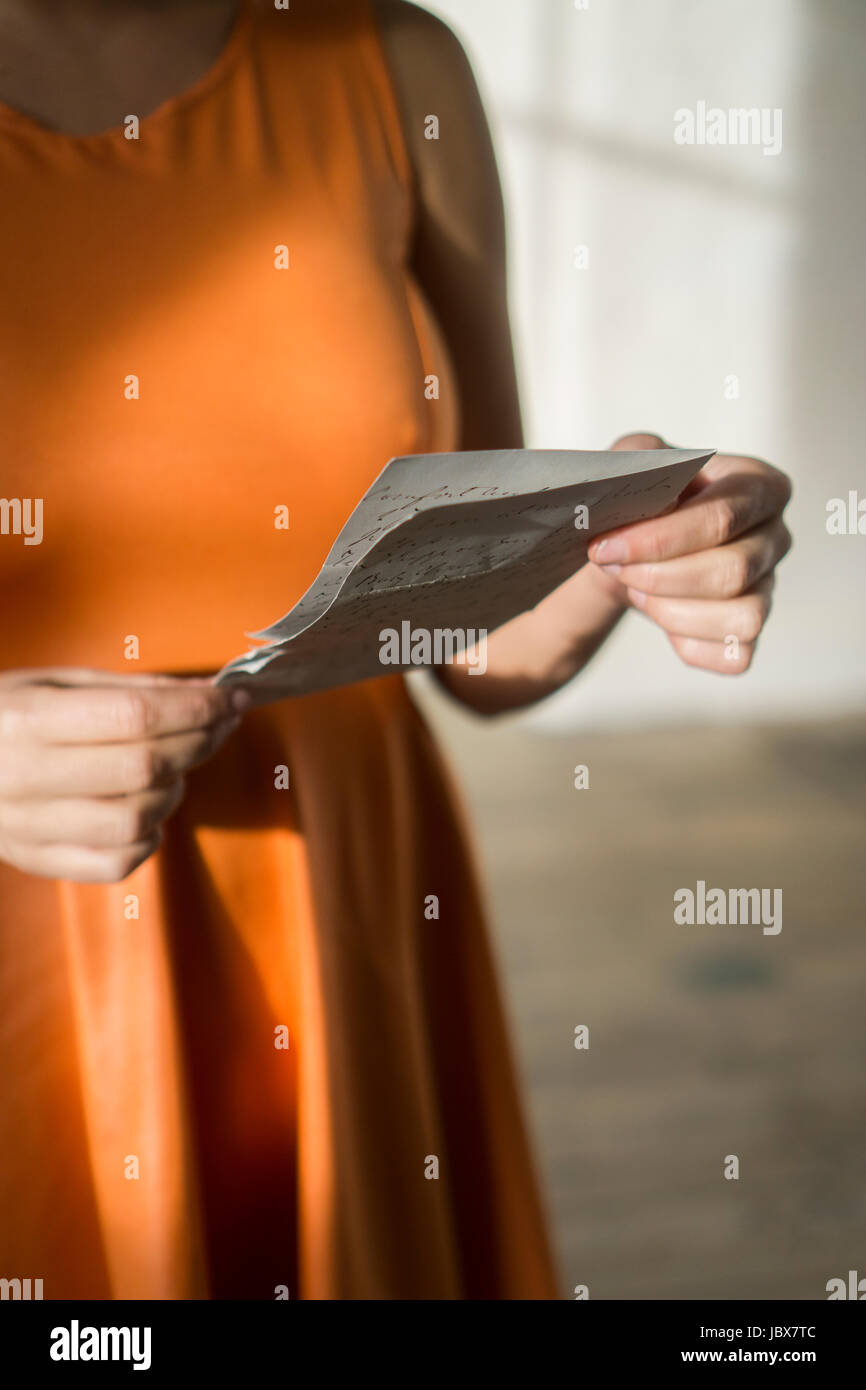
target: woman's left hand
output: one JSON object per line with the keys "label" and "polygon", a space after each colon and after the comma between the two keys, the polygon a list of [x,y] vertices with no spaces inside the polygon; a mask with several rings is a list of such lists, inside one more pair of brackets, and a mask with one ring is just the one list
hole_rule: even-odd
{"label": "woman's left hand", "polygon": [[[623,601],[641,610],[666,632],[673,647],[685,664],[724,674],[738,674],[749,668],[758,637],[770,611],[775,568],[791,547],[791,536],[781,516],[791,495],[791,482],[781,471],[758,459],[742,456],[714,455],[690,483],[674,509],[660,517],[623,527],[593,541],[588,556],[611,585],[617,585]],[[616,449],[647,449],[669,447],[656,435],[631,435],[616,441]]]}

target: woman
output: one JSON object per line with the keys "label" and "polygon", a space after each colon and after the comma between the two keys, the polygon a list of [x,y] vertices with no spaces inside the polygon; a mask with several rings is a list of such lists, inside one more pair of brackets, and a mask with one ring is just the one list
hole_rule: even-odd
{"label": "woman", "polygon": [[[294,0],[290,8],[225,0],[0,0],[0,175],[3,185],[2,484],[8,522],[0,539],[4,626],[0,688],[0,1028],[3,1086],[0,1276],[42,1278],[45,1298],[554,1298],[557,1294],[472,872],[447,779],[399,675],[251,711],[206,678],[303,593],[350,508],[391,455],[521,444],[506,307],[503,222],[495,165],[474,82],[455,38],[429,14],[396,0]],[[790,493],[783,475],[756,459],[714,457],[675,512],[596,542],[591,563],[535,609],[491,637],[483,677],[455,664],[439,673],[456,698],[487,714],[533,702],[572,678],[631,604],[661,625],[684,662],[727,674],[746,669],[768,609],[773,570],[790,543],[780,515]],[[638,435],[621,446],[657,447],[662,441]]]}

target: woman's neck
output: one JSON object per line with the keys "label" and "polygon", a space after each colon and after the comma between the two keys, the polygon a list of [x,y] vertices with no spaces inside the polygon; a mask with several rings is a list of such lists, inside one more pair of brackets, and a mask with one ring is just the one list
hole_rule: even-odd
{"label": "woman's neck", "polygon": [[114,127],[132,113],[142,119],[167,100],[192,86],[214,64],[227,39],[238,10],[238,0],[0,0],[0,102],[55,130],[71,134],[90,134]]}

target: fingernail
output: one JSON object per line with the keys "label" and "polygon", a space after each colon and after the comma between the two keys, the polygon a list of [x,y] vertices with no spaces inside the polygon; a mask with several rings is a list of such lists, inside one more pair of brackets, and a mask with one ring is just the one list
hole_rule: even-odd
{"label": "fingernail", "polygon": [[615,575],[619,574],[622,568],[621,564],[612,564],[606,563],[599,566],[606,574]]}
{"label": "fingernail", "polygon": [[600,542],[594,554],[593,558],[596,564],[627,561],[627,545],[619,538],[610,538]]}
{"label": "fingernail", "polygon": [[628,587],[627,591],[629,598],[633,605],[641,609],[646,607],[647,595],[641,591]]}
{"label": "fingernail", "polygon": [[234,709],[240,711],[248,708],[252,701],[252,696],[247,690],[240,689],[233,692],[231,699],[231,703]]}

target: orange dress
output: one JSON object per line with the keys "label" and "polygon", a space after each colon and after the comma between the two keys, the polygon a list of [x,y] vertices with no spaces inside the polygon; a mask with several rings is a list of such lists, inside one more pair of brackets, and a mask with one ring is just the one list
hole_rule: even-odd
{"label": "orange dress", "polygon": [[[98,886],[39,879],[0,864],[0,1277],[42,1278],[45,1298],[315,1298],[549,1298],[557,1295],[475,881],[448,777],[399,675],[256,710],[210,763],[195,772],[159,851],[122,884]],[[198,83],[139,122],[92,136],[68,136],[0,107],[0,279],[0,492],[7,498],[43,498],[43,542],[0,535],[3,668],[72,665],[118,670],[212,671],[247,646],[243,635],[278,618],[309,585],[348,512],[391,455],[455,448],[460,415],[445,345],[406,260],[414,212],[410,168],[377,25],[366,0],[294,0],[289,11],[245,5],[219,60]],[[440,375],[440,399],[425,399],[425,374]],[[290,789],[276,789],[275,767],[289,767]],[[289,508],[289,530],[274,526],[278,507]],[[139,661],[126,659],[128,637],[139,638]],[[429,896],[439,897],[438,920],[424,914]]]}

